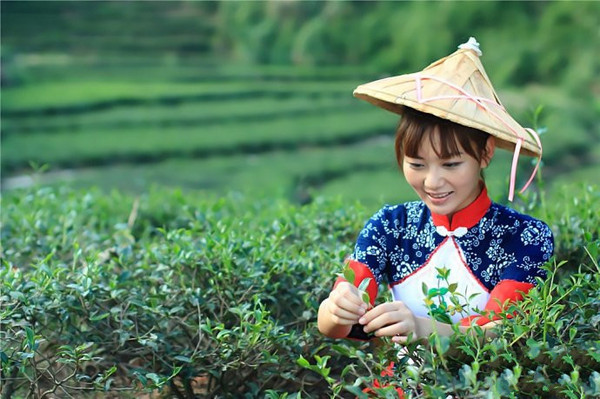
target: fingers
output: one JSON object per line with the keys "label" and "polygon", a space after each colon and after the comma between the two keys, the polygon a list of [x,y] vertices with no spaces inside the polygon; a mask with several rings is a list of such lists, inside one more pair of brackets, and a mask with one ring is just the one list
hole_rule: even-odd
{"label": "fingers", "polygon": [[408,335],[415,332],[415,321],[413,313],[400,301],[395,301],[382,304],[367,312],[364,316],[359,319],[359,323],[365,325],[364,332],[374,332],[376,336],[392,336],[394,342],[405,342]]}
{"label": "fingers", "polygon": [[406,309],[405,305],[401,302],[397,301],[398,302],[387,302],[379,305],[368,311],[364,316],[360,318],[359,322],[367,327],[372,331],[380,328],[385,325],[394,323],[402,319],[402,314]]}
{"label": "fingers", "polygon": [[352,285],[346,282],[343,282],[338,285],[330,294],[327,305],[328,310],[334,323],[342,325],[350,325],[358,323],[358,319],[366,312],[367,306],[358,295],[358,290]]}
{"label": "fingers", "polygon": [[413,331],[410,327],[410,323],[402,321],[381,328],[375,331],[376,336],[383,336],[402,337],[407,338],[405,337]]}
{"label": "fingers", "polygon": [[358,289],[353,285],[347,282],[341,282],[330,294],[330,299],[334,302],[343,302],[343,307],[347,310],[356,312],[356,308],[362,307],[366,308],[367,304],[361,299]]}
{"label": "fingers", "polygon": [[331,315],[333,321],[337,324],[350,325],[358,323],[358,319],[366,312],[366,306],[362,305],[357,305],[345,298],[341,297],[334,301],[330,299],[328,302],[328,309]]}
{"label": "fingers", "polygon": [[[396,343],[405,344],[409,342],[409,336],[393,336],[391,339],[392,342]],[[410,338],[414,339],[414,335],[410,335],[412,336]]]}

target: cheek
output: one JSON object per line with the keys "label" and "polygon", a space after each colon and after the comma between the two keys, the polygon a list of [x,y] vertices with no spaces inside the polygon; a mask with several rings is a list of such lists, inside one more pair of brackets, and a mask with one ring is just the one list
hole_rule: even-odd
{"label": "cheek", "polygon": [[416,187],[418,183],[419,178],[417,173],[413,170],[409,168],[403,168],[403,170],[404,176],[409,185],[413,186],[411,187]]}
{"label": "cheek", "polygon": [[475,168],[470,168],[463,170],[457,178],[458,182],[460,182],[460,185],[466,186],[475,185],[479,183],[480,177],[480,169],[473,167]]}

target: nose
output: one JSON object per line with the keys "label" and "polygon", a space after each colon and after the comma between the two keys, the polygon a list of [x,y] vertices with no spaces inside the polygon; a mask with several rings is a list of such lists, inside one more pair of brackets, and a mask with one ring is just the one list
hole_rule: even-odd
{"label": "nose", "polygon": [[438,168],[434,167],[430,167],[427,172],[423,183],[426,190],[430,191],[434,191],[442,187],[444,183],[443,171]]}

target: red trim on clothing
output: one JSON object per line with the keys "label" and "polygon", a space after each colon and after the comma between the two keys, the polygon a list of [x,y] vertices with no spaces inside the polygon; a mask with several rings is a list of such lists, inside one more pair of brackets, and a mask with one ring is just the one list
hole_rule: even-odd
{"label": "red trim on clothing", "polygon": [[[482,326],[492,321],[501,319],[500,314],[512,303],[520,301],[529,290],[534,287],[534,284],[512,280],[501,280],[490,293],[490,297],[481,315],[473,315],[462,319],[459,323],[463,326],[469,326],[474,320],[477,325]],[[507,314],[508,319],[512,317],[512,314]]]}
{"label": "red trim on clothing", "polygon": [[444,226],[450,231],[452,231],[459,227],[465,227],[469,229],[478,223],[488,210],[491,204],[491,201],[487,193],[487,189],[484,185],[480,194],[471,204],[453,214],[451,224],[447,215],[442,215],[431,212],[432,219],[435,226]]}
{"label": "red trim on clothing", "polygon": [[[371,281],[370,281],[366,291],[369,295],[371,304],[371,306],[374,306],[375,300],[378,293],[378,287],[377,282],[375,277],[367,265],[357,261],[349,259],[347,262],[348,267],[349,267],[353,270],[355,274],[355,279],[354,284],[357,288],[365,278],[371,278]],[[339,276],[335,283],[333,289],[341,282],[346,280]]]}
{"label": "red trim on clothing", "polygon": [[[402,283],[408,279],[416,275],[417,273],[425,268],[438,250],[444,245],[447,240],[451,239],[451,237],[446,237],[436,248],[429,256],[427,260],[424,264],[407,276],[400,280],[389,285],[392,287]],[[457,243],[453,238],[452,242],[458,252],[460,260],[463,266],[471,275],[474,279],[485,292],[488,293],[490,292],[488,288],[484,285],[467,264],[460,251],[460,248]]]}
{"label": "red trim on clothing", "polygon": [[473,272],[471,268],[467,265],[466,261],[463,257],[460,251],[460,248],[456,240],[452,239],[452,241],[459,255],[459,257],[462,263],[465,268],[479,285],[486,293],[490,293],[490,291],[480,280]]}

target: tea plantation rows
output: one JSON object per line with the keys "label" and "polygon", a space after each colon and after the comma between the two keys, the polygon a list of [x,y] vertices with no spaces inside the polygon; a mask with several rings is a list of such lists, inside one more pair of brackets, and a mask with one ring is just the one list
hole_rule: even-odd
{"label": "tea plantation rows", "polygon": [[[319,335],[315,323],[318,304],[327,294],[364,221],[371,213],[362,205],[316,198],[310,205],[298,206],[285,200],[261,201],[240,196],[205,198],[162,189],[136,197],[116,191],[106,194],[96,189],[82,191],[65,188],[40,187],[9,192],[2,200],[2,246],[0,330],[3,397],[138,397],[144,392],[153,397],[352,397],[375,379],[397,352],[390,344],[375,347],[355,342],[333,342]],[[548,221],[557,236],[556,257],[548,266],[554,276],[534,290],[528,300],[513,309],[517,316],[504,322],[496,339],[482,343],[470,336],[441,338],[434,335],[427,346],[408,345],[408,362],[399,364],[398,377],[384,379],[403,387],[410,397],[443,397],[450,394],[465,398],[512,397],[578,398],[600,396],[600,292],[598,187],[578,185],[564,188],[555,202],[530,194],[528,211]]]}
{"label": "tea plantation rows", "polygon": [[[108,189],[116,187],[133,192],[144,192],[153,184],[224,194],[234,191],[257,196],[281,196],[302,203],[317,195],[340,194],[350,200],[358,199],[373,207],[385,202],[397,202],[415,198],[398,173],[393,152],[393,130],[398,117],[353,98],[351,92],[359,83],[379,77],[371,71],[355,68],[308,68],[256,66],[247,68],[196,63],[185,64],[174,67],[105,60],[105,64],[72,59],[67,68],[52,65],[50,59],[28,66],[26,59],[15,61],[27,78],[20,85],[3,88],[2,119],[3,144],[2,149],[3,190],[20,186],[29,173],[49,168],[49,174],[39,176],[45,183],[66,182],[80,188],[95,184]],[[550,88],[525,90],[525,97],[508,90],[503,92],[512,108],[522,109],[517,117],[526,125],[536,124],[543,129],[545,176],[551,184],[577,179],[596,183],[599,148],[594,139],[593,111],[583,102],[574,100],[568,103],[570,112],[555,113],[555,107],[563,106],[562,93]],[[486,175],[490,191],[495,198],[506,198],[510,154],[500,151]],[[532,168],[528,159],[520,161],[519,179],[524,182]],[[541,115],[534,114],[524,101],[546,105]]]}

